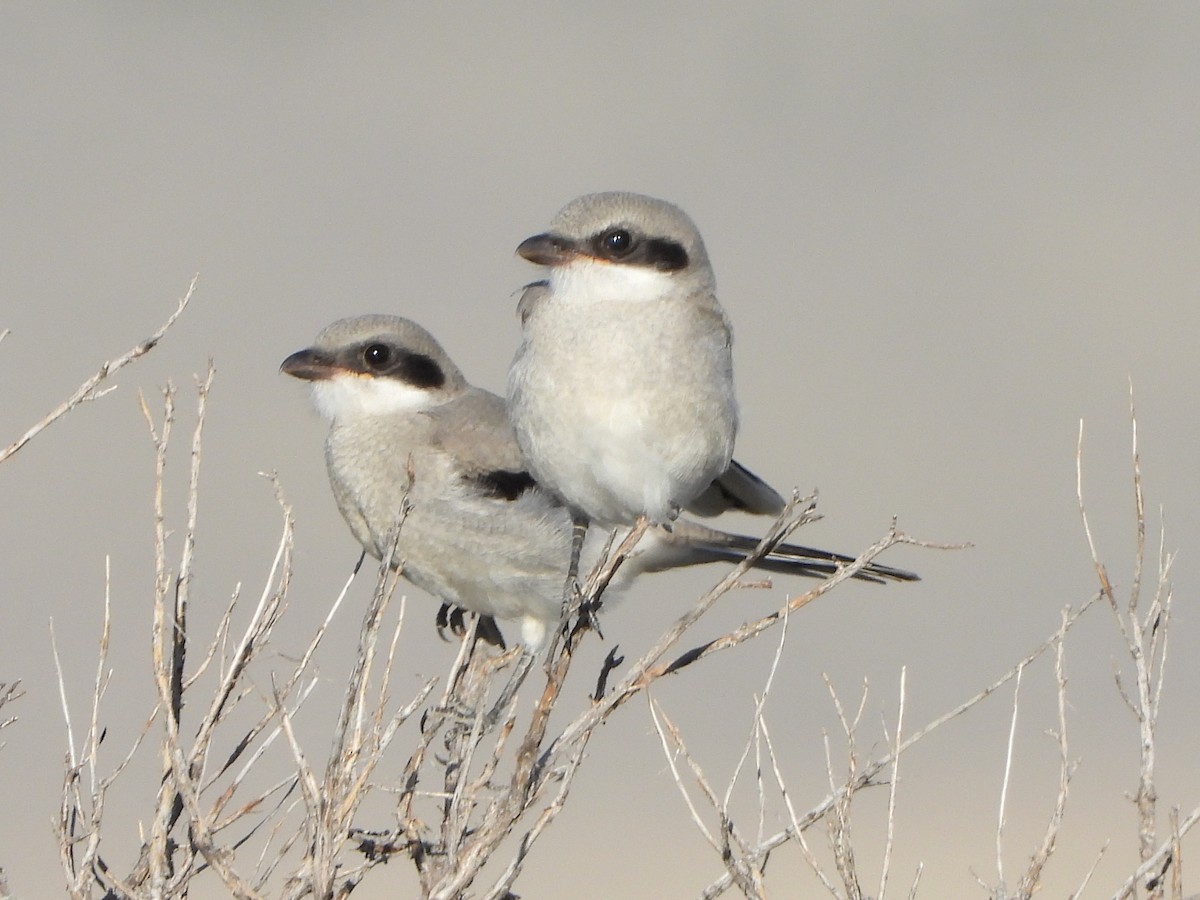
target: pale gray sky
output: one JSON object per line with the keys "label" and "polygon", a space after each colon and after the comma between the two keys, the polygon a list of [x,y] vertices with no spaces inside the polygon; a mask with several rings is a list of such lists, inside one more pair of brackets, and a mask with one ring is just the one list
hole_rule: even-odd
{"label": "pale gray sky", "polygon": [[[407,315],[433,330],[475,383],[499,390],[518,336],[514,290],[537,274],[512,251],[575,194],[601,189],[640,190],[681,204],[702,228],[732,322],[743,419],[737,457],[779,487],[819,488],[825,520],[802,532],[801,541],[855,552],[898,522],[916,537],[976,543],[958,554],[899,548],[883,561],[922,572],[921,585],[842,589],[797,616],[768,719],[793,763],[791,790],[803,809],[826,793],[820,731],[837,727],[820,672],[850,698],[868,678],[871,727],[895,702],[900,666],[908,665],[908,723],[920,724],[986,684],[1056,627],[1061,606],[1084,602],[1096,585],[1074,502],[1076,430],[1086,420],[1085,481],[1095,534],[1119,588],[1131,582],[1133,533],[1127,388],[1135,382],[1149,511],[1165,510],[1178,599],[1159,759],[1163,809],[1200,803],[1196,586],[1200,530],[1196,398],[1200,276],[1200,9],[1192,4],[719,4],[457,7],[374,4],[15,4],[0,8],[0,330],[0,443],[8,443],[107,359],[155,329],[199,270],[195,304],[151,356],[118,377],[119,391],[72,414],[0,469],[0,682],[22,677],[28,690],[0,761],[0,862],[19,896],[52,896],[61,887],[51,832],[66,742],[51,667],[48,621],[53,617],[74,702],[85,703],[102,608],[105,555],[112,557],[115,670],[107,708],[112,734],[137,727],[152,697],[148,676],[152,452],[135,396],[174,379],[187,411],[192,374],[216,360],[201,501],[197,596],[216,609],[239,581],[257,591],[277,538],[277,511],[261,470],[277,470],[299,520],[288,653],[323,614],[357,552],[330,499],[320,449],[322,430],[300,386],[277,374],[278,363],[333,318],[370,311]],[[644,706],[635,703],[600,734],[569,808],[519,884],[525,897],[561,896],[565,876],[578,897],[691,896],[720,871],[672,787]],[[974,871],[994,881],[993,831],[1010,709],[1002,699],[934,738],[905,762],[893,873],[904,886],[923,860],[922,897],[972,896]],[[1082,762],[1045,895],[1068,894],[1110,838],[1090,895],[1107,897],[1135,860],[1136,730],[1113,690],[1114,627],[1098,608],[1069,644],[1071,752]],[[771,655],[765,645],[741,648],[662,688],[658,695],[721,781],[735,760]],[[1053,800],[1052,672],[1044,662],[1028,674],[1007,847],[1017,870],[1039,837]],[[716,573],[649,580],[612,613],[605,636],[631,650],[646,644]],[[452,651],[427,628],[435,604],[413,592],[408,677],[443,671]],[[357,626],[347,612],[322,661],[325,709],[334,702]],[[770,609],[794,584],[777,583],[775,593],[731,597],[709,630]],[[131,859],[149,794],[121,798],[128,831],[107,837],[114,860]],[[398,861],[364,884],[364,897],[407,875]],[[178,454],[170,502],[180,502],[186,458]],[[369,588],[356,585],[351,610],[361,610]],[[864,815],[865,848],[880,846]],[[324,749],[321,721],[308,734]]]}

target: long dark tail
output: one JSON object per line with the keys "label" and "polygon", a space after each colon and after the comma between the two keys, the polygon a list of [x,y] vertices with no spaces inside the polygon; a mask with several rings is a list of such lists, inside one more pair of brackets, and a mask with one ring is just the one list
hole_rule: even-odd
{"label": "long dark tail", "polygon": [[[757,548],[760,539],[719,531],[682,518],[674,523],[670,532],[658,528],[648,537],[654,544],[647,548],[641,563],[646,571],[658,571],[674,567],[720,561],[739,562]],[[825,550],[792,544],[779,544],[766,556],[755,564],[755,568],[775,573],[820,578],[834,574],[840,567],[853,562],[854,558]],[[920,576],[912,572],[871,562],[855,575],[855,579],[877,583],[919,581]]]}

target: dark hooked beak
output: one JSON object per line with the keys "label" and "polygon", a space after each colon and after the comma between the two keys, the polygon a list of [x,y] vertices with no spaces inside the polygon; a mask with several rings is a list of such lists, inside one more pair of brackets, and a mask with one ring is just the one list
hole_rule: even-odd
{"label": "dark hooked beak", "polygon": [[280,371],[290,376],[309,381],[324,380],[332,377],[337,368],[333,360],[328,354],[313,348],[307,348],[296,352],[287,357],[280,366]]}
{"label": "dark hooked beak", "polygon": [[566,237],[552,233],[542,233],[526,239],[516,249],[517,254],[529,261],[539,265],[550,266],[562,264],[577,256],[579,251],[575,243]]}

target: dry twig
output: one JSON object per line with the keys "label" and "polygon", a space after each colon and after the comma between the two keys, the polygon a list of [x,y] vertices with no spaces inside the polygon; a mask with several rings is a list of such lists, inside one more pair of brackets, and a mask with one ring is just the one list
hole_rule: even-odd
{"label": "dry twig", "polygon": [[[803,832],[831,813],[845,816],[847,799],[861,789],[876,784],[879,774],[893,765],[895,757],[906,752],[921,740],[982,702],[1016,677],[1018,673],[1049,650],[1057,646],[1060,639],[1101,596],[1096,595],[1081,606],[1078,611],[1067,610],[1060,630],[1032,650],[1019,662],[990,684],[959,705],[927,723],[890,748],[887,753],[853,770],[845,782],[833,788],[826,798],[800,816],[791,811],[789,827],[765,838],[760,845],[761,852],[768,852],[794,839],[803,847]],[[711,882],[699,895],[704,898],[717,897],[733,885],[727,874]],[[844,729],[852,727],[853,718],[847,717],[839,701],[834,699]],[[823,878],[823,883],[836,897],[837,891]]]}
{"label": "dry twig", "polygon": [[1139,767],[1138,787],[1133,797],[1137,816],[1140,868],[1114,896],[1131,896],[1139,880],[1150,875],[1145,884],[1148,898],[1163,898],[1168,882],[1165,866],[1182,866],[1182,860],[1170,851],[1196,822],[1196,811],[1172,830],[1170,838],[1162,843],[1157,835],[1158,798],[1155,780],[1158,720],[1165,675],[1173,593],[1170,577],[1175,555],[1165,551],[1165,526],[1160,525],[1157,561],[1157,586],[1147,602],[1142,591],[1146,552],[1146,514],[1132,381],[1129,387],[1129,411],[1132,437],[1131,450],[1135,520],[1134,567],[1128,598],[1122,603],[1118,599],[1093,539],[1083,499],[1082,470],[1083,423],[1080,427],[1076,454],[1077,474],[1077,496],[1080,515],[1097,576],[1133,666],[1133,690],[1128,689],[1119,668],[1114,667],[1114,678],[1118,693],[1138,725]]}
{"label": "dry twig", "polygon": [[[76,407],[86,402],[97,399],[114,388],[99,390],[100,385],[109,377],[130,363],[135,361],[153,349],[186,308],[195,290],[198,278],[197,274],[192,280],[187,291],[176,309],[156,332],[121,355],[102,364],[98,371],[84,382],[65,400],[32,426],[22,435],[6,447],[0,449],[0,463],[11,457],[42,431]],[[8,335],[6,330],[0,337]]]}

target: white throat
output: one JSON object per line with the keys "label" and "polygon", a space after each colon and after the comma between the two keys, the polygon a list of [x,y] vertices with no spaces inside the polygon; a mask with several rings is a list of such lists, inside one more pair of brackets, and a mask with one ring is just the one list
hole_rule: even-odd
{"label": "white throat", "polygon": [[435,406],[435,397],[431,391],[413,386],[391,378],[337,374],[330,378],[312,382],[312,400],[319,414],[332,423],[358,418],[416,412]]}
{"label": "white throat", "polygon": [[551,267],[548,274],[550,286],[555,295],[568,302],[576,303],[610,303],[616,300],[635,302],[653,302],[668,296],[679,289],[677,280],[671,274],[651,267],[603,262],[585,258],[577,258],[567,263]]}

